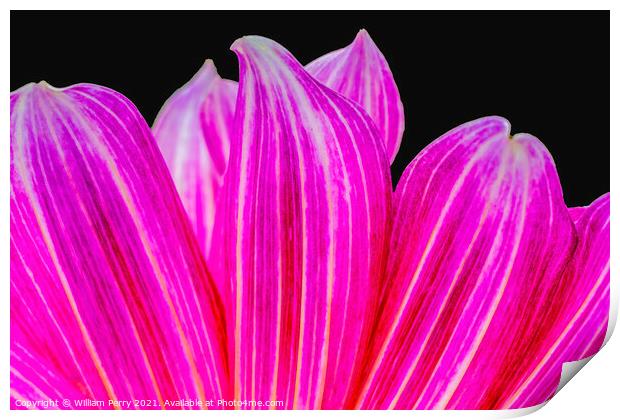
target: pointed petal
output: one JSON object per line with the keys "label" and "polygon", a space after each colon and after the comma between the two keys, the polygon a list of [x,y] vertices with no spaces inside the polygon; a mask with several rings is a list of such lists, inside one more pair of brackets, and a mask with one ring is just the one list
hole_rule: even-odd
{"label": "pointed petal", "polygon": [[357,358],[364,344],[362,328],[368,320],[383,263],[390,195],[389,169],[383,146],[371,121],[359,106],[317,83],[283,47],[268,39],[252,36],[235,41],[232,48],[240,59],[240,87],[230,164],[216,224],[221,220],[226,235],[223,241],[225,266],[235,301],[235,399],[282,400],[286,408],[337,408],[341,405]]}
{"label": "pointed petal", "polygon": [[465,124],[449,132],[423,150],[408,167],[397,188],[383,312],[375,333],[376,345],[370,352],[371,358],[356,405],[365,408],[434,408],[481,409],[494,408],[520,374],[520,363],[537,344],[540,334],[553,325],[553,298],[563,270],[576,244],[574,229],[563,200],[558,178],[552,158],[542,144],[532,136],[520,133],[511,138],[509,122],[499,117],[487,117]]}
{"label": "pointed petal", "polygon": [[210,250],[216,204],[228,160],[231,133],[237,90],[236,82],[219,78],[212,60],[207,60],[197,74],[185,85],[174,93],[162,108],[153,126],[153,132],[172,176],[182,201],[203,250],[206,256]]}
{"label": "pointed petal", "polygon": [[[34,383],[47,374],[39,366],[53,369],[53,375],[70,384],[88,398],[125,400],[146,399],[160,402],[166,399],[217,397],[227,394],[224,318],[222,305],[162,158],[148,127],[134,106],[120,94],[99,86],[82,84],[58,90],[45,84],[30,84],[11,95],[11,352],[16,358],[21,347],[32,356],[13,366],[15,373]],[[15,393],[29,392],[17,381],[12,384]]]}
{"label": "pointed petal", "polygon": [[361,105],[374,121],[384,142],[390,162],[393,162],[400,145],[404,129],[404,112],[398,89],[387,61],[370,36],[365,30],[361,30],[351,45],[344,48],[327,54],[315,60],[306,66],[306,70],[314,77],[325,85]]}
{"label": "pointed petal", "polygon": [[608,328],[610,300],[609,292],[610,288],[610,194],[605,194],[587,207],[583,207],[576,225],[579,240],[579,244],[569,269],[564,276],[565,291],[557,298],[562,299],[559,318],[542,351],[531,364],[522,366],[527,373],[512,397],[505,402],[505,407],[525,407],[539,404],[550,398],[558,387],[563,363],[582,359],[594,355],[601,347]]}
{"label": "pointed petal", "polygon": [[[191,81],[177,91],[164,105],[153,126],[153,131],[169,168],[203,250],[208,256],[212,241],[215,205],[222,183],[222,177],[227,166],[233,116],[237,91],[237,83],[219,77],[211,60],[207,60],[204,65]],[[308,64],[306,68],[313,76],[331,88],[360,104],[370,115],[384,139],[389,158],[393,161],[401,141],[404,128],[404,113],[398,90],[386,60],[366,31],[362,30],[350,46],[325,55]]]}

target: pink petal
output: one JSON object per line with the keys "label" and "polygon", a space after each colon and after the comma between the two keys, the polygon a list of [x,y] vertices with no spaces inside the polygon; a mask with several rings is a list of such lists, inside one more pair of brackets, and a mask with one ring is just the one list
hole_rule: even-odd
{"label": "pink petal", "polygon": [[[20,345],[11,340],[11,373],[10,377],[11,385],[11,409],[48,409],[63,408],[62,405],[42,403],[52,401],[61,401],[67,398],[70,402],[68,408],[74,408],[73,401],[84,399],[82,391],[64,377],[58,375],[55,368],[39,358],[30,353]],[[10,295],[14,296],[14,289]],[[44,373],[44,381],[42,379]],[[38,405],[33,404],[38,402]]]}
{"label": "pink petal", "polygon": [[573,208],[568,208],[569,214],[572,220],[576,223],[583,214],[587,207],[575,207]]}
{"label": "pink petal", "polygon": [[462,125],[447,133],[423,150],[407,168],[397,188],[392,236],[381,318],[375,331],[375,345],[368,354],[368,363],[356,392],[352,393],[354,406],[366,408],[426,409],[430,408],[485,409],[496,408],[520,379],[522,362],[537,346],[554,323],[555,293],[559,286],[562,272],[577,244],[574,229],[563,200],[560,185],[553,161],[545,147],[534,137],[523,133],[510,137],[509,122],[499,117],[487,117]]}
{"label": "pink petal", "polygon": [[404,129],[404,111],[397,86],[386,59],[366,31],[361,29],[352,44],[344,48],[327,54],[315,60],[306,66],[306,70],[315,78],[332,89],[361,105],[374,121],[384,141],[389,159],[393,162],[400,145]]}
{"label": "pink petal", "polygon": [[30,84],[11,94],[11,321],[12,393],[32,398],[35,387],[44,391],[47,383],[67,384],[58,390],[68,398],[80,393],[84,398],[125,400],[140,399],[154,400],[156,404],[183,398],[217,398],[228,394],[223,308],[165,164],[146,123],[126,97],[106,88],[85,84],[57,90],[43,83]]}
{"label": "pink petal", "polygon": [[583,209],[576,225],[579,240],[579,244],[569,268],[565,273],[563,283],[565,288],[560,295],[561,305],[559,319],[544,346],[544,350],[528,365],[521,366],[526,374],[511,398],[504,403],[508,407],[521,407],[537,405],[552,397],[558,386],[561,373],[562,363],[582,359],[593,355],[600,349],[607,331],[609,316],[610,298],[609,294],[610,284],[610,231],[609,227],[610,211],[610,195],[606,194]]}
{"label": "pink petal", "polygon": [[253,36],[237,40],[232,47],[240,59],[240,79],[235,136],[231,148],[231,160],[216,220],[222,224],[225,269],[235,298],[234,361],[235,398],[243,400],[283,400],[286,408],[339,408],[348,389],[354,366],[366,341],[362,327],[368,323],[383,265],[390,195],[389,169],[383,146],[374,126],[360,107],[316,82],[284,48],[269,39]]}
{"label": "pink petal", "polygon": [[185,85],[175,92],[162,108],[153,126],[153,132],[164,157],[203,251],[207,254],[210,250],[216,202],[227,165],[237,89],[237,83],[220,78],[211,60],[207,60],[197,74]]}
{"label": "pink petal", "polygon": [[[153,126],[153,131],[169,168],[203,250],[209,255],[213,233],[215,207],[222,183],[222,178],[228,163],[228,156],[237,88],[237,83],[219,78],[211,60],[207,60],[204,65],[191,81],[177,91],[164,105]],[[386,60],[366,31],[362,29],[350,46],[330,53],[310,63],[306,68],[313,76],[331,88],[360,104],[370,115],[384,139],[389,156],[392,162],[400,145],[404,128],[404,113],[397,87]]]}

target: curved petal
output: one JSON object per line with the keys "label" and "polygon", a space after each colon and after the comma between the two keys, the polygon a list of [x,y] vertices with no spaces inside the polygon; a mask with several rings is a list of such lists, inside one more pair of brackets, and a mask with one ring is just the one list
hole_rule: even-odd
{"label": "curved petal", "polygon": [[[147,125],[133,105],[119,93],[96,85],[80,84],[64,89],[55,89],[43,83],[26,85],[11,95],[11,348],[13,359],[13,378],[23,377],[38,388],[53,375],[87,397],[99,400],[149,400],[155,406],[185,398],[219,398],[228,394],[223,308],[171,179]],[[31,396],[21,380],[12,380],[12,393]],[[29,354],[28,358],[19,355],[23,349]]]}
{"label": "curved petal", "polygon": [[601,347],[608,328],[610,300],[609,292],[610,288],[610,197],[609,192],[593,202],[590,206],[582,208],[581,215],[576,223],[579,244],[569,268],[565,273],[563,282],[567,289],[557,298],[562,300],[559,319],[548,339],[542,346],[544,350],[528,365],[523,365],[522,369],[527,372],[519,386],[505,403],[505,407],[521,407],[537,405],[547,400],[553,395],[559,384],[563,362],[579,360],[594,355]]}
{"label": "curved petal", "polygon": [[[153,131],[203,250],[208,256],[212,241],[215,206],[222,184],[222,178],[227,166],[237,87],[236,82],[220,78],[211,60],[207,60],[204,65],[190,82],[175,92],[162,108],[153,126]],[[306,70],[318,80],[362,106],[370,115],[383,137],[389,159],[393,161],[400,144],[404,128],[404,112],[397,87],[386,60],[366,31],[362,29],[350,46],[324,55],[306,66]]]}
{"label": "curved petal", "polygon": [[342,49],[331,52],[313,61],[306,66],[306,70],[314,77],[325,85],[361,105],[374,121],[384,142],[390,162],[393,162],[400,146],[404,129],[404,111],[397,86],[387,61],[366,30],[361,30],[351,45]]}
{"label": "curved petal", "polygon": [[152,129],[166,163],[169,168],[182,201],[203,251],[207,256],[210,249],[217,198],[223,181],[223,176],[227,166],[237,90],[237,83],[220,78],[211,60],[207,60],[197,74],[185,85],[175,92],[160,110]]}
{"label": "curved petal", "polygon": [[372,300],[383,265],[390,197],[389,169],[383,146],[374,126],[360,107],[316,82],[284,48],[269,39],[253,36],[237,40],[232,47],[240,59],[240,85],[230,165],[215,225],[222,223],[225,270],[235,297],[234,361],[235,397],[242,400],[282,400],[286,408],[338,408],[341,404],[357,358],[365,343],[362,330],[374,305]]}
{"label": "curved petal", "polygon": [[463,125],[449,132],[424,149],[407,168],[397,188],[385,294],[382,303],[383,313],[375,331],[376,344],[369,354],[370,363],[362,376],[356,406],[366,408],[426,409],[430,408],[495,409],[521,375],[521,360],[526,359],[556,320],[554,295],[560,285],[561,275],[576,245],[574,229],[564,202],[553,160],[543,145],[531,135],[521,134],[510,137],[510,124],[500,117],[486,117]]}

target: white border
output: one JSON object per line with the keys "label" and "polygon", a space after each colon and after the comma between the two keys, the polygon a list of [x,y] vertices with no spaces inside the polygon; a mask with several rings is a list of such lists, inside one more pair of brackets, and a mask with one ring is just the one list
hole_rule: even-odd
{"label": "white border", "polygon": [[[620,21],[612,1],[577,1],[573,0],[555,1],[546,0],[496,1],[485,0],[467,1],[404,1],[390,0],[372,1],[366,0],[348,1],[326,0],[280,0],[208,2],[197,0],[152,1],[142,3],[130,0],[99,0],[86,2],[65,0],[51,2],[41,1],[9,1],[5,3],[8,7],[0,17],[0,25],[2,57],[6,60],[1,69],[5,95],[10,91],[9,74],[9,41],[10,27],[9,10],[50,9],[51,4],[56,9],[110,10],[147,9],[203,9],[205,5],[212,9],[290,9],[294,10],[341,9],[377,9],[378,4],[384,9],[453,10],[481,9],[508,10],[611,10],[611,140],[611,149],[612,221],[619,213],[620,203],[615,186],[619,185],[620,171],[616,165],[620,160],[618,142],[620,131],[618,123],[619,113],[617,76],[620,72],[618,61]],[[608,419],[620,412],[620,399],[618,395],[620,372],[620,349],[619,338],[614,338],[589,362],[590,366],[578,374],[579,379],[570,382],[541,410],[533,414],[533,418],[542,419],[562,418],[567,419]],[[0,294],[0,339],[2,343],[0,347],[0,411],[8,411],[9,367],[9,250],[9,177],[10,159],[8,151],[9,127],[9,100],[5,97],[0,106],[3,117],[0,121],[3,134],[3,152],[0,156],[0,263],[3,290]],[[480,411],[458,412],[441,412],[409,411],[381,413],[392,418],[430,417],[487,418],[512,417],[533,410],[519,410],[515,412],[488,412]],[[620,236],[612,226],[611,253],[611,286],[612,304],[616,319],[620,292],[616,262],[620,260]],[[366,411],[314,412],[288,412],[277,413],[280,418],[294,418],[298,420],[318,415],[370,419],[378,414]],[[65,419],[65,416],[128,416],[128,412],[112,414],[108,411],[103,413],[89,412],[46,412],[47,418]],[[210,416],[235,417],[243,415],[239,412],[188,413],[182,416]],[[251,418],[258,419],[274,416],[273,412],[255,412]],[[171,413],[151,412],[141,412],[145,416],[151,418]],[[32,413],[12,411],[9,415],[17,417],[34,415]],[[587,147],[588,139],[583,139],[583,147]],[[38,53],[33,46],[32,54]]]}

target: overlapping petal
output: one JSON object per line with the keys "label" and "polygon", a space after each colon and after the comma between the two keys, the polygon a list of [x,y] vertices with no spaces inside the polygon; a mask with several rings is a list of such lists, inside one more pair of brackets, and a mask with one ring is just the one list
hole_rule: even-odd
{"label": "overlapping petal", "polygon": [[315,60],[306,66],[307,71],[316,79],[362,106],[374,121],[384,141],[389,159],[393,162],[400,146],[404,129],[404,111],[397,86],[387,61],[366,30],[361,30],[351,45],[327,54]]}
{"label": "overlapping petal", "polygon": [[511,137],[509,123],[502,118],[488,117],[465,124],[447,133],[423,150],[407,168],[397,188],[390,252],[381,317],[375,332],[375,344],[369,355],[370,362],[361,376],[358,392],[350,394],[355,406],[365,408],[427,409],[432,408],[486,409],[499,408],[522,377],[522,361],[538,350],[551,328],[561,321],[557,292],[562,286],[562,274],[577,244],[574,228],[564,203],[555,166],[548,152],[538,140],[524,133]]}
{"label": "overlapping petal", "polygon": [[83,399],[144,401],[140,408],[177,408],[182,401],[229,399],[250,402],[284,402],[276,408],[489,409],[529,407],[553,396],[563,363],[593,355],[603,344],[609,316],[609,193],[587,207],[566,208],[553,159],[540,141],[527,133],[510,136],[510,123],[499,117],[482,118],[453,129],[424,149],[407,168],[392,199],[389,165],[398,151],[404,127],[403,105],[387,61],[363,29],[351,45],[302,66],[279,44],[258,36],[245,37],[232,44],[240,63],[240,84],[219,78],[211,60],[165,103],[152,129],[160,148],[132,103],[111,89],[85,84],[63,89],[32,83],[11,94],[11,408],[50,408],[26,403],[67,399],[68,408],[84,408]]}
{"label": "overlapping petal", "polygon": [[223,176],[227,166],[238,83],[220,78],[211,60],[207,60],[196,75],[164,104],[153,126],[153,133],[171,173],[180,196],[205,255],[208,255],[210,249],[217,198],[223,181]]}
{"label": "overlapping petal", "polygon": [[[204,65],[191,81],[177,91],[162,108],[153,126],[153,132],[158,142],[205,255],[209,256],[214,228],[214,215],[224,173],[227,167],[237,88],[237,83],[219,77],[211,60],[207,60]],[[387,61],[366,31],[362,29],[350,46],[324,55],[306,66],[306,70],[324,84],[362,106],[374,121],[383,139],[389,157],[392,162],[400,145],[404,128],[404,113],[398,90]],[[219,264],[216,260],[211,269],[216,269]]]}
{"label": "overlapping petal", "polygon": [[148,400],[150,407],[165,408],[165,400],[220,398],[228,395],[225,319],[223,307],[163,160],[150,131],[135,107],[123,96],[106,88],[85,84],[59,90],[43,84],[30,84],[11,94],[11,328],[12,404],[23,397],[35,400],[61,392],[66,399],[77,395],[96,400]]}
{"label": "overlapping petal", "polygon": [[[559,383],[563,363],[582,359],[594,355],[600,348],[606,335],[609,318],[610,262],[610,195],[606,194],[587,207],[581,208],[575,225],[579,240],[579,244],[572,261],[565,273],[562,284],[563,288],[555,298],[561,305],[559,318],[545,343],[539,344],[540,350],[531,360],[524,360],[522,364],[523,378],[510,397],[504,404],[505,408],[513,407],[532,406],[543,402],[552,397]],[[572,216],[577,213],[571,210]]]}
{"label": "overlapping petal", "polygon": [[283,47],[268,39],[252,36],[237,40],[232,46],[240,61],[240,84],[230,164],[216,220],[223,233],[222,245],[225,270],[235,299],[234,366],[235,398],[243,400],[282,400],[286,408],[339,408],[349,387],[352,372],[368,339],[363,328],[369,324],[379,277],[383,269],[390,197],[389,165],[380,137],[370,119],[359,106],[315,81]]}

